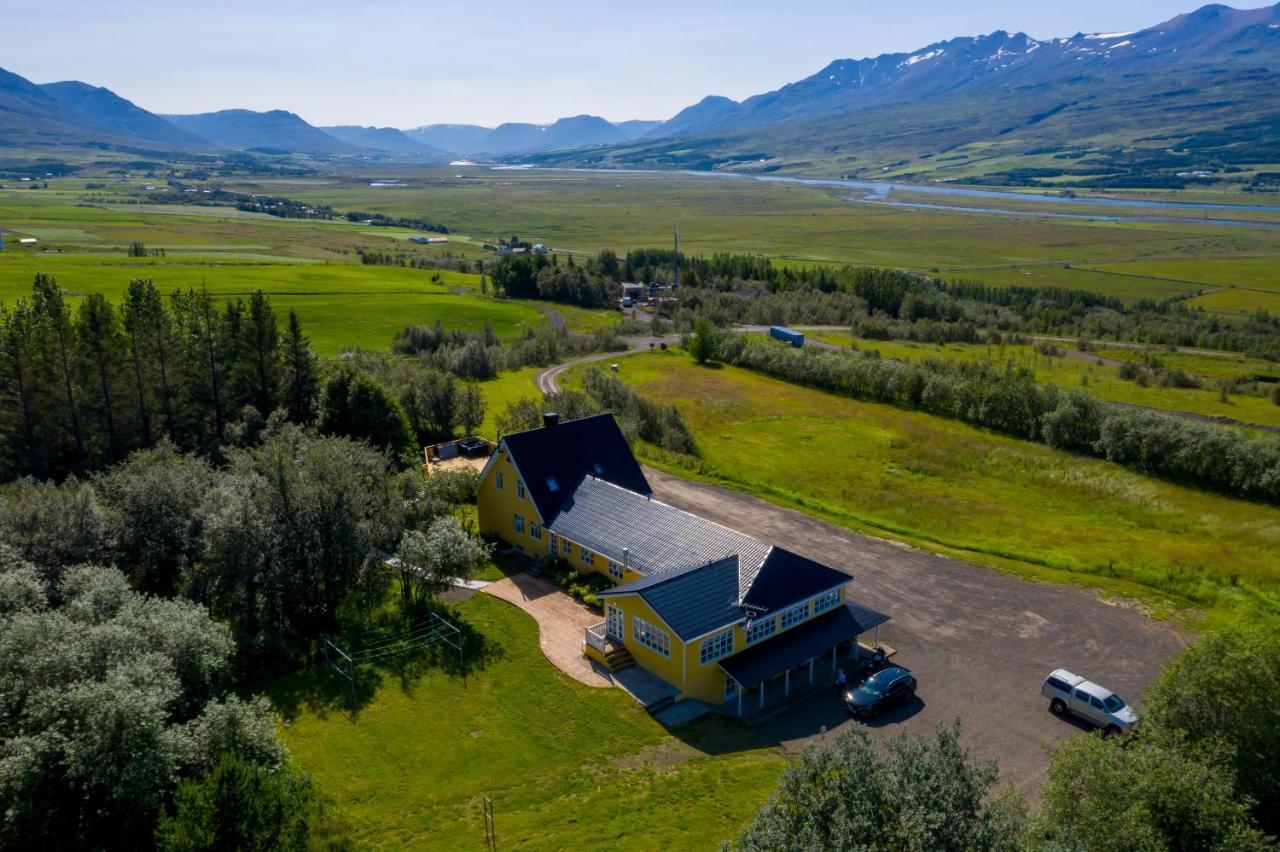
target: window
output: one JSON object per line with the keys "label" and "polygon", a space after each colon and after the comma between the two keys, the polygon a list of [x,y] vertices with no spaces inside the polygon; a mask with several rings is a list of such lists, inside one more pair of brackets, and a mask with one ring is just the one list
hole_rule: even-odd
{"label": "window", "polygon": [[562,549],[563,553],[567,556],[572,554],[573,547],[571,542],[566,539],[562,539]]}
{"label": "window", "polygon": [[622,579],[624,576],[624,571],[623,566],[618,563],[613,561],[609,561],[608,566],[608,574],[616,579]]}
{"label": "window", "polygon": [[734,631],[730,629],[703,640],[700,647],[700,663],[705,665],[732,654],[734,650]]}
{"label": "window", "polygon": [[514,529],[518,533],[523,534],[525,530],[525,520],[523,516],[519,514],[515,514],[513,518]]}
{"label": "window", "polygon": [[814,614],[816,615],[827,611],[837,606],[840,601],[840,591],[836,590],[822,595],[814,600]]}
{"label": "window", "polygon": [[633,638],[640,644],[666,657],[670,657],[670,638],[667,632],[650,624],[638,616],[632,616]]}
{"label": "window", "polygon": [[731,678],[726,676],[725,681],[725,686],[724,695],[726,699],[734,697],[737,693],[737,683]]}
{"label": "window", "polygon": [[594,565],[594,557],[592,551],[585,548],[582,548],[580,552],[580,557],[582,562],[587,565]]}
{"label": "window", "polygon": [[557,479],[554,477],[548,477],[546,480],[547,487],[551,492],[555,492],[559,491],[559,485]]}
{"label": "window", "polygon": [[1046,682],[1049,687],[1063,692],[1070,693],[1070,687],[1063,681],[1053,677],[1049,677]]}
{"label": "window", "polygon": [[536,540],[541,540],[542,537],[541,528],[537,523],[530,522],[530,536]]}
{"label": "window", "polygon": [[753,622],[747,629],[746,634],[746,644],[752,644],[773,635],[776,631],[776,617],[770,616]]}
{"label": "window", "polygon": [[808,602],[791,607],[780,614],[781,624],[781,629],[786,629],[795,625],[805,620],[808,616],[809,606]]}
{"label": "window", "polygon": [[525,486],[522,480],[517,480],[517,498],[523,500],[525,497]]}
{"label": "window", "polygon": [[602,466],[598,463],[594,463],[593,467],[596,477],[602,476],[604,472]]}
{"label": "window", "polygon": [[498,490],[503,490],[504,486],[504,477],[502,471],[495,471],[495,485]]}

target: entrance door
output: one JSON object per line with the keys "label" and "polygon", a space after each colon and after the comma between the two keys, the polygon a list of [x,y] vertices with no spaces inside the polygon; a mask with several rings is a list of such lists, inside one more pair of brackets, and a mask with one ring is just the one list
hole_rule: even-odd
{"label": "entrance door", "polygon": [[621,642],[624,638],[624,628],[625,616],[622,610],[612,605],[607,605],[606,610],[606,633]]}

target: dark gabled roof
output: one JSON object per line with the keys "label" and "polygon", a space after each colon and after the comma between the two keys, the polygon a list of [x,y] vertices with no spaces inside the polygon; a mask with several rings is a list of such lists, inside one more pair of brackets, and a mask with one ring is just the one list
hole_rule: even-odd
{"label": "dark gabled roof", "polygon": [[591,475],[644,495],[650,494],[652,490],[613,416],[607,413],[504,436],[503,441],[521,474],[528,492],[544,522],[556,516],[562,504],[575,490],[584,478]]}
{"label": "dark gabled roof", "polygon": [[804,600],[847,583],[852,579],[850,575],[826,566],[782,548],[774,547],[751,582],[743,599],[743,603],[763,613],[774,612],[800,600]]}
{"label": "dark gabled roof", "polygon": [[849,602],[837,609],[783,632],[768,640],[720,661],[719,666],[743,687],[752,688],[764,681],[829,651],[838,644],[855,639],[860,635],[888,621],[889,617],[861,604]]}
{"label": "dark gabled roof", "polygon": [[547,522],[548,529],[639,573],[658,574],[692,566],[701,566],[735,555],[739,557],[742,574],[735,597],[744,592],[769,552],[771,546],[743,534],[598,478],[587,476],[561,505],[559,513]]}
{"label": "dark gabled roof", "polygon": [[738,556],[732,556],[714,562],[649,576],[597,593],[598,597],[605,598],[622,594],[638,594],[684,642],[742,620],[743,613],[738,603]]}

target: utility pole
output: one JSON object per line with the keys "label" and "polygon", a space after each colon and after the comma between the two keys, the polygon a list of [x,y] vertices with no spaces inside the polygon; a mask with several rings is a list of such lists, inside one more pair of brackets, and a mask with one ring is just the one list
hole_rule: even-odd
{"label": "utility pole", "polygon": [[678,290],[679,282],[679,244],[681,237],[677,228],[673,227],[674,246],[673,263],[673,277],[672,288],[673,292]]}

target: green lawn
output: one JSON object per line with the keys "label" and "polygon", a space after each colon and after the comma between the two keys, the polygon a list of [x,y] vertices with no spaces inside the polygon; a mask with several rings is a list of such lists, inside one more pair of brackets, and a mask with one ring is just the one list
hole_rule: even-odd
{"label": "green lawn", "polygon": [[1213,417],[1225,417],[1245,423],[1280,426],[1280,407],[1265,397],[1231,393],[1224,403],[1215,384],[1225,378],[1280,372],[1276,365],[1242,356],[1221,358],[1161,352],[1153,349],[1151,353],[1171,368],[1182,369],[1201,378],[1205,385],[1201,388],[1164,388],[1153,385],[1147,387],[1119,378],[1119,368],[1097,360],[1139,360],[1141,353],[1130,350],[1112,350],[1051,356],[1038,353],[1031,345],[989,344],[929,344],[906,341],[852,340],[848,333],[817,332],[808,334],[815,340],[846,346],[854,343],[860,351],[878,351],[881,357],[905,361],[917,361],[929,358],[985,362],[999,369],[1008,367],[1032,369],[1038,382],[1083,390],[1104,400],[1166,410],[1187,412]]}
{"label": "green lawn", "polygon": [[853,529],[900,540],[1022,575],[1094,586],[1146,601],[1160,611],[1188,607],[1207,609],[1213,618],[1231,619],[1244,612],[1280,620],[1280,508],[1230,498],[1147,478],[1110,463],[1072,455],[922,413],[834,396],[734,368],[700,368],[679,352],[621,358],[619,375],[653,400],[680,405],[704,453],[704,462],[693,471],[650,452],[649,461],[793,506]]}
{"label": "green lawn", "polygon": [[317,697],[328,693],[321,674],[310,672],[279,682],[268,693],[287,719],[281,733],[295,757],[334,801],[338,816],[351,826],[358,844],[379,849],[470,849],[483,845],[482,796],[492,797],[500,849],[710,849],[736,834],[770,793],[786,760],[779,749],[755,742],[751,731],[734,723],[714,719],[668,733],[621,690],[586,688],[551,666],[539,650],[536,623],[516,608],[481,594],[458,604],[456,616],[490,642],[485,661],[465,679],[434,669],[405,681],[388,671],[369,702],[354,715]]}

